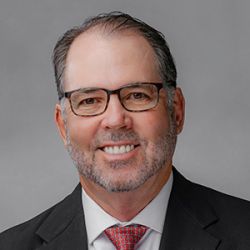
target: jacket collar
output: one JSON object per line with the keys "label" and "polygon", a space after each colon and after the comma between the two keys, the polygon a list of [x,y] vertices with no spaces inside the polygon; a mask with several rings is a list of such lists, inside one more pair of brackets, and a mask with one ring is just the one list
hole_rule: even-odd
{"label": "jacket collar", "polygon": [[194,184],[187,180],[173,167],[174,181],[171,193],[166,217],[160,246],[160,250],[170,249],[173,250],[177,249],[204,250],[215,250],[221,241],[205,230],[213,226],[218,220],[218,218],[201,191],[203,187]]}

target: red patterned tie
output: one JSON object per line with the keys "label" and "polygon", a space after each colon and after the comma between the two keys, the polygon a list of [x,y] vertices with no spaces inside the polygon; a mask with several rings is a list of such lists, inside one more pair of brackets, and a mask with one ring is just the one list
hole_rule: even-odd
{"label": "red patterned tie", "polygon": [[147,227],[141,225],[135,224],[124,227],[114,226],[109,228],[104,231],[107,236],[111,241],[113,243],[117,250],[134,250],[136,245],[140,240],[147,230]]}

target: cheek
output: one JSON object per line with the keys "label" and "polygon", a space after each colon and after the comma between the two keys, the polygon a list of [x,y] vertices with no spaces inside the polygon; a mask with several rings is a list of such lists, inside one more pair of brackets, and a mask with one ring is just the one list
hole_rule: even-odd
{"label": "cheek", "polygon": [[96,133],[96,127],[94,123],[90,123],[89,121],[85,121],[85,119],[77,119],[69,121],[68,127],[70,139],[72,144],[75,145],[76,145],[81,148],[89,149],[94,138]]}
{"label": "cheek", "polygon": [[135,118],[134,121],[134,128],[136,132],[140,135],[140,137],[147,139],[151,141],[155,141],[165,133],[168,131],[169,125],[168,115],[166,111],[162,110],[160,113],[158,109],[150,112],[142,112],[139,117]]}
{"label": "cheek", "polygon": [[155,113],[154,117],[152,119],[151,123],[154,124],[154,128],[161,136],[168,131],[170,125],[169,122],[170,122],[169,117],[169,113],[167,108],[165,104],[166,103],[162,103],[159,107],[159,108]]}

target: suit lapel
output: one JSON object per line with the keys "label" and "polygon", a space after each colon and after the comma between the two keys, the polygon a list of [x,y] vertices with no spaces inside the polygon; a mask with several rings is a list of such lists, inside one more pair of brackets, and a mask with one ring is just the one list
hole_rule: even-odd
{"label": "suit lapel", "polygon": [[207,232],[206,229],[218,221],[217,217],[211,209],[205,198],[199,192],[200,189],[183,177],[174,169],[174,181],[168,207],[160,246],[160,250],[164,250],[168,249],[175,250],[215,250],[221,241]]}
{"label": "suit lapel", "polygon": [[87,250],[87,236],[82,205],[81,192],[81,188],[80,183],[76,188],[72,194],[65,198],[61,203],[57,205],[48,217],[39,228],[36,233],[43,241],[43,246],[36,249],[43,250],[66,250],[70,249],[79,250]]}

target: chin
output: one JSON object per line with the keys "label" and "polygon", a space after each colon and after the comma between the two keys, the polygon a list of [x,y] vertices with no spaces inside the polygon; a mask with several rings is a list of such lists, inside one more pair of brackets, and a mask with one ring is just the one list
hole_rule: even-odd
{"label": "chin", "polygon": [[128,192],[133,191],[137,189],[143,185],[152,175],[142,176],[139,170],[136,173],[132,173],[131,169],[130,168],[129,172],[125,173],[114,174],[114,170],[109,176],[103,176],[103,174],[101,178],[95,178],[94,182],[98,185],[105,189],[106,191],[111,192]]}

